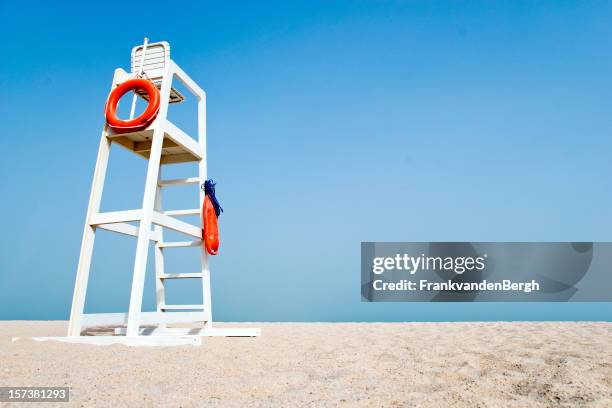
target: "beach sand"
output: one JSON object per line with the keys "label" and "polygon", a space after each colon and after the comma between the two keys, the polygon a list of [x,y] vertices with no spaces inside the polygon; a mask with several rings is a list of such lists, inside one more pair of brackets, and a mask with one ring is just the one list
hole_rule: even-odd
{"label": "beach sand", "polygon": [[121,346],[96,346],[25,340],[10,342],[13,336],[60,336],[65,334],[67,322],[0,322],[0,386],[71,386],[70,404],[62,403],[57,406],[236,406],[292,406],[443,407],[476,407],[499,406],[524,407],[612,407],[612,323],[281,323],[241,324],[242,327],[262,327],[262,336],[258,338],[205,338],[200,347],[132,348]]}

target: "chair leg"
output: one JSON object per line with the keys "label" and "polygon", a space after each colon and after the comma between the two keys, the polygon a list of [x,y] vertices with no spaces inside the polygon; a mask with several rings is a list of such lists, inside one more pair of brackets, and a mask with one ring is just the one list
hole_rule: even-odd
{"label": "chair leg", "polygon": [[[156,286],[156,311],[162,313],[162,307],[165,303],[165,283],[162,277],[165,272],[164,251],[162,247],[160,247],[160,242],[163,242],[163,228],[155,224],[154,229],[158,237],[159,241],[155,242],[154,250],[155,252],[155,264]],[[162,188],[158,185],[156,189],[155,210],[162,212]],[[158,183],[161,179],[161,168],[158,174]],[[167,325],[162,323],[158,326],[163,328]]]}
{"label": "chair leg", "polygon": [[142,216],[139,227],[131,293],[127,325],[127,336],[137,336],[139,333],[139,321],[141,309],[146,268],[153,213],[157,188],[164,134],[162,125],[158,125],[153,134],[151,150],[150,154],[142,208]]}
{"label": "chair leg", "polygon": [[82,328],[82,317],[84,310],[86,294],[95,238],[95,227],[91,226],[91,217],[99,212],[103,188],[105,180],[111,143],[107,138],[105,132],[103,131],[101,138],[89,202],[85,223],[74,291],[73,296],[73,302],[71,308],[68,336],[79,336]]}

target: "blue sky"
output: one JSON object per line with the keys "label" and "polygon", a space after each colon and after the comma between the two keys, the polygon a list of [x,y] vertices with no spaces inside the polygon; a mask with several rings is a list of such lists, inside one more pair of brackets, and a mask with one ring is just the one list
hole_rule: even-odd
{"label": "blue sky", "polygon": [[[0,115],[4,128],[0,141],[2,236],[0,240],[0,319],[64,319],[68,316],[86,208],[103,118],[103,107],[115,67],[129,68],[129,50],[146,37],[170,42],[172,56],[208,93],[209,174],[218,182],[217,192],[225,211],[221,219],[221,254],[212,261],[214,317],[218,320],[284,321],[487,320],[611,320],[612,304],[369,304],[360,302],[360,241],[612,241],[612,86],[612,5],[608,2],[523,1],[417,2],[293,2],[183,3],[180,8],[149,1],[141,18],[137,2],[124,8],[110,2],[41,3],[0,1],[0,34],[4,40],[0,70]],[[127,311],[135,241],[100,231],[96,244],[86,311]],[[136,209],[141,204],[145,162],[118,148],[113,148],[102,210]],[[193,272],[198,260],[195,252],[169,255],[167,271]],[[192,208],[198,192],[181,188],[163,198],[171,208]],[[196,302],[198,287],[170,287],[170,302]],[[170,114],[185,130],[192,131],[190,100]],[[192,176],[196,168],[176,165],[167,176]],[[145,310],[153,308],[153,282],[149,272]]]}

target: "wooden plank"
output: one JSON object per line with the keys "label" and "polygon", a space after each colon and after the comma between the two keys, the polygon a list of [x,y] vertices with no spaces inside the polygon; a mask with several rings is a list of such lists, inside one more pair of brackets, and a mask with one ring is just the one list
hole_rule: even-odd
{"label": "wooden plank", "polygon": [[199,161],[199,159],[191,154],[187,153],[183,154],[164,155],[161,160],[161,164],[172,164],[183,163],[194,162]]}
{"label": "wooden plank", "polygon": [[197,184],[201,184],[199,178],[197,177],[191,177],[191,178],[169,179],[165,180],[161,180],[159,184],[162,187],[173,186],[184,185]]}
{"label": "wooden plank", "polygon": [[160,164],[167,164],[200,161],[202,156],[200,147],[196,141],[179,128],[167,120],[162,120],[158,114],[158,117],[148,128],[138,131],[126,133],[115,133],[112,129],[108,129],[107,137],[111,140],[118,143],[123,147],[145,158],[149,158],[149,152],[152,146],[153,130],[158,126],[163,125],[164,131],[164,139],[162,149],[173,149],[177,151],[170,154],[164,153],[161,159]]}
{"label": "wooden plank", "polygon": [[[147,49],[145,57],[145,60],[148,55],[155,55],[160,54],[169,56],[169,49],[162,44],[156,43],[151,44],[147,45]],[[132,51],[133,61],[139,61],[139,59],[142,55],[143,49],[142,45]]]}
{"label": "wooden plank", "polygon": [[200,215],[200,209],[196,208],[197,209],[191,209],[173,210],[169,210],[162,212],[165,214],[171,216],[181,216],[196,215]]}
{"label": "wooden plank", "polygon": [[[169,56],[169,51],[166,50],[165,47],[152,45],[147,45],[147,51],[145,56],[145,60],[147,60],[149,55],[154,56],[161,55],[165,56]],[[131,61],[136,65],[138,65],[137,61],[139,61],[142,56],[143,47],[142,46],[134,52],[133,57],[136,57]]]}
{"label": "wooden plank", "polygon": [[[145,65],[149,63],[165,63],[166,59],[166,54],[163,52],[151,52],[150,54],[148,48],[145,56],[144,63]],[[136,68],[140,66],[140,62],[137,62],[137,63],[133,64]],[[142,58],[142,52],[138,57]],[[137,61],[132,61],[132,63],[133,63]]]}
{"label": "wooden plank", "polygon": [[[140,325],[153,325],[166,323],[169,324],[203,322],[205,319],[205,314],[200,311],[195,312],[166,313],[162,312],[141,312],[140,317]],[[94,313],[92,314],[83,314],[82,325],[85,328],[89,327],[112,326],[127,325],[128,313]]]}
{"label": "wooden plank", "polygon": [[121,136],[110,139],[114,142],[131,151],[133,151],[135,142],[124,136]]}
{"label": "wooden plank", "polygon": [[139,236],[138,235],[138,228],[132,225],[124,223],[114,223],[112,224],[102,224],[98,225],[98,229],[99,228],[118,233],[135,237]]}
{"label": "wooden plank", "polygon": [[[152,141],[141,141],[139,142],[134,142],[133,145],[133,151],[138,153],[139,152],[150,152],[152,144]],[[177,143],[173,141],[168,139],[164,139],[162,148],[178,147]]]}
{"label": "wooden plank", "polygon": [[202,245],[202,241],[200,240],[192,240],[194,241],[164,242],[160,242],[159,245],[162,248],[169,248],[188,247],[198,247]]}
{"label": "wooden plank", "polygon": [[202,231],[201,228],[161,213],[153,210],[152,222],[154,223],[173,230],[179,232],[201,239],[202,235]]}
{"label": "wooden plank", "polygon": [[[131,236],[136,237],[138,236],[138,228],[132,225],[123,223],[115,223],[111,224],[100,224],[95,227],[122,234]],[[151,231],[149,239],[156,242],[161,240],[160,234],[156,230]]]}
{"label": "wooden plank", "polygon": [[134,142],[140,142],[150,140],[152,139],[153,132],[154,126],[157,122],[157,118],[148,128],[141,130],[125,133],[115,133],[110,127],[108,130],[107,138],[113,141],[118,140],[128,140]]}

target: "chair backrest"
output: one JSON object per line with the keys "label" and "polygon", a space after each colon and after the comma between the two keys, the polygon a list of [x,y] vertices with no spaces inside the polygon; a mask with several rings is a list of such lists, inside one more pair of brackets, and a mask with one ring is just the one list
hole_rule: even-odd
{"label": "chair backrest", "polygon": [[[160,78],[163,76],[164,70],[170,59],[170,46],[168,42],[162,41],[164,42],[151,43],[147,45],[143,67],[143,70],[150,79]],[[134,73],[139,72],[143,49],[143,45],[140,45],[133,48],[131,54],[131,72]]]}
{"label": "chair backrest", "polygon": [[[145,75],[150,79],[160,88],[166,66],[170,63],[170,46],[168,42],[163,41],[155,43],[149,43],[146,50],[143,68]],[[137,74],[140,70],[143,48],[143,44],[133,48],[131,54],[131,72]],[[169,100],[169,103],[179,103],[184,101],[185,97],[176,89],[172,87]],[[144,99],[148,101],[148,95],[143,91],[138,89],[137,93]]]}

